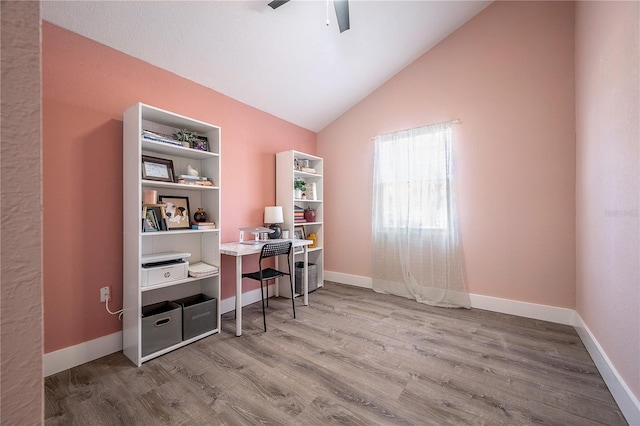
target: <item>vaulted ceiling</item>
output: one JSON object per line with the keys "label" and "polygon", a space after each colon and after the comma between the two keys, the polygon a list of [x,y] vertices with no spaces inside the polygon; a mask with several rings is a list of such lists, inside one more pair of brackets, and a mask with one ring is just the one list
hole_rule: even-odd
{"label": "vaulted ceiling", "polygon": [[324,1],[293,0],[274,10],[265,1],[42,1],[42,19],[210,88],[256,108],[315,132],[319,131],[486,7],[491,1],[363,1],[353,0],[349,2],[351,28],[343,33],[339,32],[332,3]]}

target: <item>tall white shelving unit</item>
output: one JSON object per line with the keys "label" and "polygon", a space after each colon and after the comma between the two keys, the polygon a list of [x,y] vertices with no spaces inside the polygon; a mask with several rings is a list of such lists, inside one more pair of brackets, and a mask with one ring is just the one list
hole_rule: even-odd
{"label": "tall white shelving unit", "polygon": [[[220,274],[203,278],[186,278],[161,284],[146,286],[141,286],[141,267],[143,256],[167,252],[190,252],[189,263],[203,262],[220,267],[220,155],[221,133],[220,127],[202,122],[140,103],[130,106],[124,113],[123,173],[123,352],[137,367],[146,361],[220,331]],[[202,293],[216,299],[215,328],[192,338],[143,356],[142,351],[142,307],[151,304],[168,300],[174,300]],[[216,229],[200,230],[185,229],[154,232],[142,232],[141,220],[142,194],[145,189],[157,190],[159,196],[188,196],[191,218],[198,207],[205,208],[208,220],[216,223]],[[214,186],[197,186],[142,179],[141,155],[157,157],[173,161],[176,176],[186,174],[187,164],[199,170],[201,175],[212,178]],[[209,152],[143,139],[142,129],[168,134],[180,129],[186,129],[208,138]]]}
{"label": "tall white shelving unit", "polygon": [[[323,245],[324,239],[323,208],[323,158],[293,150],[276,153],[276,204],[283,207],[284,221],[281,227],[289,230],[292,235],[295,227],[302,226],[307,237],[310,233],[316,233],[316,247],[308,249],[308,260],[310,264],[315,264],[317,271],[317,288],[322,287],[324,279],[323,275],[324,253]],[[294,197],[294,183],[295,179],[303,179],[307,184],[307,189],[315,183],[315,194],[304,199]],[[294,210],[295,206],[305,209],[310,208],[316,211],[316,217],[314,222],[294,223]],[[299,164],[302,160],[307,160],[313,172],[297,170],[295,164]],[[279,285],[280,296],[291,297],[291,292],[287,281],[286,285]],[[301,252],[294,254],[294,261],[303,261],[303,256]],[[313,289],[313,284],[309,281],[309,287]]]}

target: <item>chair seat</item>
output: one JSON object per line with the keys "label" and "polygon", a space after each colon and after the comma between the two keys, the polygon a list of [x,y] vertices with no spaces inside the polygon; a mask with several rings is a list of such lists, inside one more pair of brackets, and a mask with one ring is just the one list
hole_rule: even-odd
{"label": "chair seat", "polygon": [[[262,279],[265,281],[274,279],[283,276],[289,275],[289,274],[276,270],[272,268],[265,268],[262,272]],[[249,278],[260,281],[260,272],[258,271],[256,272],[246,273],[242,274],[242,278]]]}

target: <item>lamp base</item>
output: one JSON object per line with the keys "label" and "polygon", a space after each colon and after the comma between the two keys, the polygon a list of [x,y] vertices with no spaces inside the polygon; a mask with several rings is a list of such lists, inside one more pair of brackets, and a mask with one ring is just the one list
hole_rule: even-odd
{"label": "lamp base", "polygon": [[280,239],[281,237],[282,232],[281,227],[277,224],[272,224],[268,227],[273,230],[275,231],[271,233],[269,233],[269,238],[272,239]]}

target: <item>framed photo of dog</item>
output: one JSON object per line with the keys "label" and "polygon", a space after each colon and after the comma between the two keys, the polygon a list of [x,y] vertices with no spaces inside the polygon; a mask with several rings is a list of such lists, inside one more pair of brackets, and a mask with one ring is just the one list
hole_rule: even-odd
{"label": "framed photo of dog", "polygon": [[164,205],[164,209],[166,217],[166,225],[168,230],[189,229],[191,228],[190,219],[191,215],[190,214],[189,201],[188,197],[180,196],[159,195],[159,202]]}

